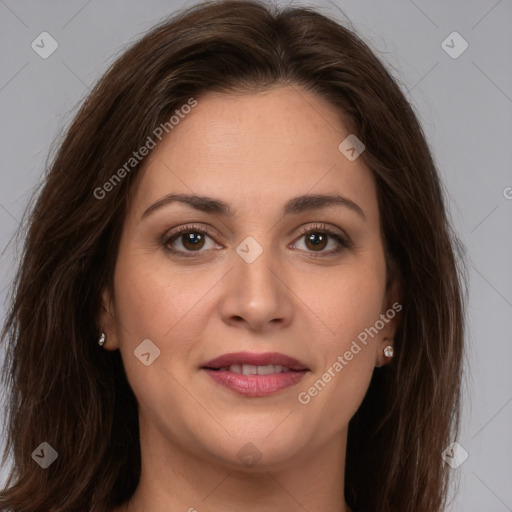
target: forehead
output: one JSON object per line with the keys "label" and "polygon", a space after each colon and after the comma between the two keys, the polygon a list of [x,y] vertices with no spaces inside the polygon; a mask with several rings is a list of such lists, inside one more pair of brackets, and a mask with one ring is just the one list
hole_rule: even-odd
{"label": "forehead", "polygon": [[219,197],[232,204],[234,210],[280,207],[288,198],[310,193],[324,194],[337,192],[370,210],[376,207],[375,184],[371,173],[359,159],[350,162],[339,150],[339,145],[350,133],[343,123],[340,113],[326,101],[297,86],[288,86],[254,94],[231,94],[209,93],[197,99],[197,105],[174,126],[147,158],[135,195],[135,205],[138,215],[151,202],[168,193],[175,192]]}

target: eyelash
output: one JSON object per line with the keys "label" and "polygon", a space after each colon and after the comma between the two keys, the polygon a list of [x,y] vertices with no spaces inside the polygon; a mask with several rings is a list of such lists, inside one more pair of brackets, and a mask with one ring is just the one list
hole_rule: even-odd
{"label": "eyelash", "polygon": [[[162,244],[167,251],[176,256],[186,258],[197,258],[202,251],[182,251],[171,248],[169,244],[179,238],[179,236],[188,233],[197,233],[208,236],[213,239],[213,234],[208,227],[200,227],[193,225],[184,225],[173,230],[172,232],[164,234],[162,238]],[[317,251],[311,251],[310,257],[316,258],[332,256],[336,255],[344,249],[351,249],[352,243],[338,233],[322,224],[317,224],[312,226],[308,226],[300,230],[297,240],[311,233],[327,235],[336,240],[339,244],[338,248],[327,251],[318,251],[318,255],[314,253]]]}

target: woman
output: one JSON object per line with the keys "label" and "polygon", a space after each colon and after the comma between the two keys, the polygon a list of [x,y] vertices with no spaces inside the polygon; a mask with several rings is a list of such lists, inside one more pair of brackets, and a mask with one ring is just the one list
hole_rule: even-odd
{"label": "woman", "polygon": [[115,62],[87,99],[62,142],[29,219],[26,242],[3,338],[7,353],[5,382],[10,391],[7,456],[13,454],[14,468],[0,499],[2,511],[167,511],[171,510],[404,511],[442,511],[447,498],[449,469],[440,456],[457,434],[463,335],[463,298],[454,254],[458,245],[448,223],[438,174],[417,118],[389,73],[356,34],[309,8],[273,9],[260,2],[231,0],[196,5],[153,29]]}

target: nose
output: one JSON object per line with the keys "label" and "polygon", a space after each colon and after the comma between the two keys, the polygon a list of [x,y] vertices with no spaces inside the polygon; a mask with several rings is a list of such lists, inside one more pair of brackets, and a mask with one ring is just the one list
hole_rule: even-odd
{"label": "nose", "polygon": [[250,263],[236,253],[234,257],[234,266],[223,281],[225,286],[220,305],[220,311],[223,322],[230,326],[241,327],[254,331],[267,332],[288,326],[292,321],[294,312],[293,299],[293,292],[286,283],[286,277],[276,258],[270,250],[264,250],[256,259]]}

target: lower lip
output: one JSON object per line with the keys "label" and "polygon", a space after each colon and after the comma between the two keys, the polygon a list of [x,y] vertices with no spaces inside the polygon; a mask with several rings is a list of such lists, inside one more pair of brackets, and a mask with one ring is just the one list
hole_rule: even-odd
{"label": "lower lip", "polygon": [[214,370],[203,368],[204,371],[220,384],[238,394],[249,397],[258,397],[270,395],[280,390],[294,385],[302,379],[306,371],[291,371],[268,375],[245,375],[227,371]]}

